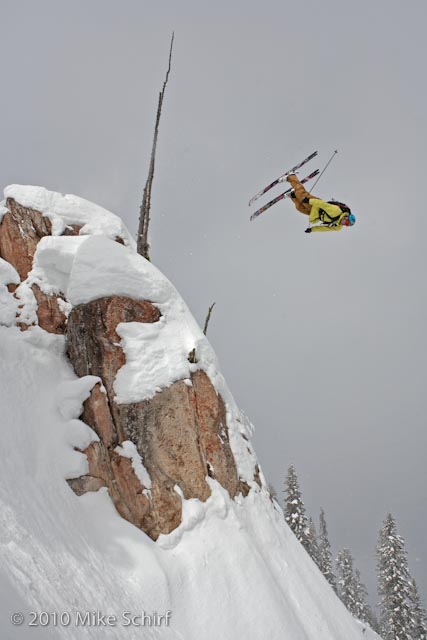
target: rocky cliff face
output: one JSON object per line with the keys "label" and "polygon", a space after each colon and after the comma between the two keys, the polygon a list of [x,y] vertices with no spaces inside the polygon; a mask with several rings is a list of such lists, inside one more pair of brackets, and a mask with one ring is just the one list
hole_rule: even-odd
{"label": "rocky cliff face", "polygon": [[[154,539],[175,529],[181,522],[182,498],[206,501],[211,492],[207,479],[212,477],[227,490],[231,498],[249,492],[248,482],[240,478],[230,442],[226,406],[206,372],[194,366],[190,376],[176,380],[147,399],[136,402],[118,402],[114,385],[118,373],[127,361],[116,328],[123,323],[157,324],[163,319],[160,309],[149,300],[139,300],[122,295],[102,296],[72,307],[64,291],[50,292],[37,278],[32,266],[39,241],[53,234],[51,219],[42,212],[21,204],[11,197],[6,200],[7,209],[0,226],[0,257],[15,268],[21,283],[5,283],[17,302],[17,324],[23,331],[35,323],[49,333],[65,334],[67,354],[77,376],[97,376],[99,380],[84,403],[81,419],[93,428],[98,437],[84,451],[88,461],[87,475],[67,480],[78,495],[106,486],[119,513]],[[60,235],[79,235],[83,225],[67,224]],[[259,471],[255,466],[254,480],[260,485]],[[123,244],[125,239],[116,235],[114,240]]]}

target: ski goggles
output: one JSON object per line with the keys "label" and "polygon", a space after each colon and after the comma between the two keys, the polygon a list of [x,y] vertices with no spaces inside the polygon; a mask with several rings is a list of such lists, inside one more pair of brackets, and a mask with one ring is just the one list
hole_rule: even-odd
{"label": "ski goggles", "polygon": [[348,216],[342,219],[341,224],[344,226],[353,226],[355,223],[356,219],[354,215],[350,213]]}
{"label": "ski goggles", "polygon": [[348,216],[342,219],[341,224],[344,226],[353,226],[355,223],[356,219],[354,215],[350,213]]}

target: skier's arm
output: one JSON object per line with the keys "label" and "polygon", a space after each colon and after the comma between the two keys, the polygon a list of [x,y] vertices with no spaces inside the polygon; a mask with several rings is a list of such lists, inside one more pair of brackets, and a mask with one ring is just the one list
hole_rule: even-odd
{"label": "skier's arm", "polygon": [[317,225],[311,227],[311,232],[315,232],[315,231],[319,232],[332,231],[339,231],[343,228],[342,225],[333,226],[323,225]]}

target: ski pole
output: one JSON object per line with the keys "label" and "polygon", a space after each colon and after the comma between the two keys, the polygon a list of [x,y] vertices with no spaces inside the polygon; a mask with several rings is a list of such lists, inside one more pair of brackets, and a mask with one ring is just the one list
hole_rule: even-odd
{"label": "ski pole", "polygon": [[328,161],[318,177],[316,181],[312,187],[311,186],[311,190],[313,190],[328,167],[338,152],[339,151],[335,150],[331,157]]}

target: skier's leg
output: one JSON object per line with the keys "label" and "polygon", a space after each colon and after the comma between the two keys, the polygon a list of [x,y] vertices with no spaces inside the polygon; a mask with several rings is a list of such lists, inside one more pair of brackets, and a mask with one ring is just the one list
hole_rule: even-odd
{"label": "skier's leg", "polygon": [[295,193],[291,193],[291,199],[296,209],[300,212],[305,215],[309,215],[309,207],[304,203],[298,200]]}
{"label": "skier's leg", "polygon": [[[309,215],[310,211],[310,205],[308,204],[308,200],[313,197],[304,187],[300,182],[296,176],[292,174],[287,177],[287,180],[295,191],[291,198],[297,210],[305,215]],[[302,201],[306,200],[306,202]]]}

